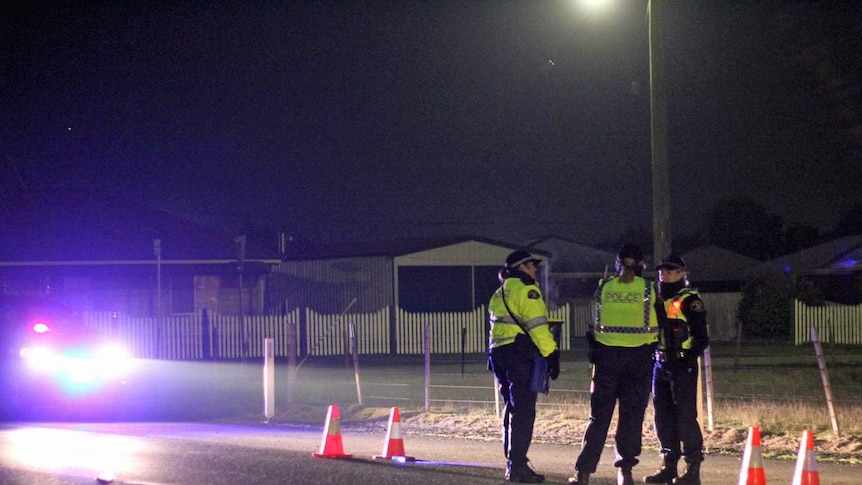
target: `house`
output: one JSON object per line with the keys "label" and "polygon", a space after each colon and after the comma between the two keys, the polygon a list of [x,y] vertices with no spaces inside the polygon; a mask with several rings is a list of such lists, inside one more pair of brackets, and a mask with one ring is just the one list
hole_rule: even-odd
{"label": "house", "polygon": [[204,309],[226,313],[267,313],[297,307],[310,308],[319,312],[343,312],[350,304],[353,311],[374,311],[386,307],[425,312],[470,311],[486,303],[498,283],[497,272],[515,245],[473,237],[449,237],[320,246],[305,245],[293,238],[283,238],[280,248],[275,233],[271,244],[226,234],[156,209],[124,195],[86,188],[47,190],[43,193],[5,191],[0,194],[4,209],[0,215],[0,283],[3,292],[51,294],[78,309],[116,311],[139,316],[192,314]]}
{"label": "house", "polygon": [[692,286],[704,292],[736,292],[740,291],[742,283],[752,274],[753,268],[759,265],[761,261],[712,245],[706,245],[691,250],[681,255],[686,262],[688,278]]}
{"label": "house", "polygon": [[854,305],[862,302],[862,233],[840,238],[762,263],[751,269],[751,275],[786,274],[801,275],[813,281],[827,300],[838,303]]}
{"label": "house", "polygon": [[[485,304],[499,285],[497,273],[508,255],[519,247],[508,243],[470,236],[446,237],[394,240],[315,247],[286,245],[283,263],[272,268],[269,293],[272,304],[283,300],[286,310],[297,307],[310,308],[319,312],[339,313],[348,309],[359,312],[375,311],[387,307],[413,312],[467,312]],[[537,258],[547,261],[547,254],[536,252]]]}
{"label": "house", "polygon": [[89,189],[44,190],[40,193],[6,191],[2,193],[3,210],[0,215],[0,290],[6,293],[49,295],[78,310],[108,311],[143,317],[191,314],[203,309],[237,314],[241,300],[244,312],[262,312],[266,279],[270,266],[281,262],[274,239],[271,250],[251,240],[231,236],[156,209],[122,195]]}

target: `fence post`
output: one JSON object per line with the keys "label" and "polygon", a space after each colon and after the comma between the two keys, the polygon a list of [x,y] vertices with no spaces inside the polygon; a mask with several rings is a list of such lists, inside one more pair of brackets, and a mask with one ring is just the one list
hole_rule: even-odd
{"label": "fence post", "polygon": [[431,351],[430,346],[430,334],[429,325],[425,323],[424,330],[424,366],[425,388],[425,399],[424,408],[426,413],[430,413],[430,355]]}
{"label": "fence post", "polygon": [[218,327],[217,325],[213,325],[212,329],[213,349],[213,354],[212,359],[217,360],[220,355],[219,349],[220,343],[220,337]]}
{"label": "fence post", "polygon": [[201,325],[202,335],[201,335],[203,355],[202,356],[204,360],[211,360],[212,356],[212,351],[211,347],[212,343],[212,339],[210,331],[210,327],[209,314],[207,309],[202,309],[201,314]]}
{"label": "fence post", "polygon": [[461,332],[461,376],[463,377],[465,372],[466,346],[466,339],[467,331],[466,327],[462,327]]}
{"label": "fence post", "polygon": [[820,343],[817,332],[814,326],[810,326],[811,338],[812,339],[820,371],[822,381],[826,397],[828,409],[834,434],[838,437],[840,437],[840,433],[834,407],[833,400],[826,367]]}

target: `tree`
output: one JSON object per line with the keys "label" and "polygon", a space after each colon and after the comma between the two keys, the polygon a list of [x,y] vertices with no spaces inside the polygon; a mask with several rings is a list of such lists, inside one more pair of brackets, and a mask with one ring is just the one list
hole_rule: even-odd
{"label": "tree", "polygon": [[862,202],[858,202],[851,207],[849,211],[842,216],[836,228],[835,233],[836,237],[847,236],[862,233]]}
{"label": "tree", "polygon": [[762,205],[750,198],[732,198],[721,200],[707,212],[707,231],[710,242],[715,245],[735,252],[762,260],[766,260],[784,253],[783,248],[782,233],[783,221],[781,217],[767,212]]}
{"label": "tree", "polygon": [[789,226],[784,232],[784,247],[789,252],[797,251],[814,246],[822,242],[823,238],[818,229],[811,225],[806,223],[797,223]]}
{"label": "tree", "polygon": [[810,306],[817,306],[825,304],[819,291],[811,281],[800,276],[782,273],[761,276],[748,281],[742,289],[743,297],[738,305],[737,315],[742,323],[743,333],[747,337],[770,338],[784,338],[792,335],[794,308],[794,300],[798,300]]}
{"label": "tree", "polygon": [[748,337],[769,338],[781,338],[790,336],[791,322],[793,313],[794,283],[792,278],[785,274],[765,276],[749,280],[743,288],[743,295],[738,308],[738,317],[742,323],[743,335]]}

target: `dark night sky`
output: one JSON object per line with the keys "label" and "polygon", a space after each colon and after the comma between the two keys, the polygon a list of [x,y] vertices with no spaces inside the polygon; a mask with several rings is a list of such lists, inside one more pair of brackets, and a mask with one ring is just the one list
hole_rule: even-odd
{"label": "dark night sky", "polygon": [[[292,232],[313,241],[351,241],[403,236],[470,234],[511,241],[552,233],[588,244],[609,240],[630,228],[651,228],[650,116],[646,1],[613,2],[610,11],[588,13],[571,1],[415,2],[115,2],[83,7],[22,7],[5,1],[0,8],[2,80],[0,90],[3,188],[46,190],[56,187],[94,186],[124,192],[168,211],[239,230],[242,224]],[[725,196],[750,196],[789,223],[805,222],[827,231],[862,195],[862,2],[675,2],[668,8],[665,43],[672,224],[674,236],[701,229],[704,212]]]}

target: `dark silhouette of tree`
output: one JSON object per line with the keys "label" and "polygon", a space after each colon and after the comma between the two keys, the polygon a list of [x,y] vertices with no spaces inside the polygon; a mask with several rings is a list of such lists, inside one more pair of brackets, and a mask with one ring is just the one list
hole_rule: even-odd
{"label": "dark silhouette of tree", "polygon": [[791,335],[793,308],[793,301],[795,294],[795,285],[794,278],[790,275],[781,273],[772,275],[766,275],[751,279],[746,282],[742,290],[743,296],[739,304],[737,314],[742,323],[743,335],[747,337],[768,338],[785,338]]}
{"label": "dark silhouette of tree", "polygon": [[808,248],[824,242],[824,237],[816,227],[806,223],[797,223],[791,225],[785,229],[784,236],[785,250],[788,252],[793,252]]}
{"label": "dark silhouette of tree", "polygon": [[700,230],[695,231],[679,234],[674,234],[672,242],[673,252],[676,253],[684,253],[701,246],[708,245],[709,243],[709,237]]}
{"label": "dark silhouette of tree", "polygon": [[708,211],[706,219],[708,236],[711,244],[745,255],[759,259],[766,260],[785,253],[782,234],[783,222],[781,217],[767,212],[761,204],[749,198],[733,198],[721,200]]}
{"label": "dark silhouette of tree", "polygon": [[836,237],[840,237],[862,233],[862,202],[858,202],[851,207],[841,218],[836,226],[835,233]]}

